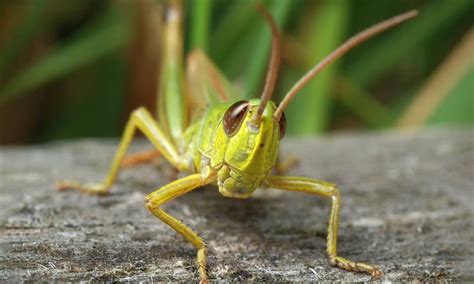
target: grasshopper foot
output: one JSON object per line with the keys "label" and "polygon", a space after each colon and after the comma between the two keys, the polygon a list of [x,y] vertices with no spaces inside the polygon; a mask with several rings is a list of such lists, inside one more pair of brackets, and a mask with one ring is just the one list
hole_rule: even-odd
{"label": "grasshopper foot", "polygon": [[71,189],[77,190],[81,192],[86,194],[97,195],[105,195],[109,192],[107,187],[102,184],[83,184],[78,182],[72,181],[63,181],[56,184],[56,189],[59,191],[63,191]]}
{"label": "grasshopper foot", "polygon": [[337,256],[333,257],[331,257],[330,262],[333,266],[336,266],[347,271],[359,272],[363,272],[371,274],[371,280],[375,280],[380,279],[383,274],[377,267],[363,263],[359,263],[351,261],[347,259]]}

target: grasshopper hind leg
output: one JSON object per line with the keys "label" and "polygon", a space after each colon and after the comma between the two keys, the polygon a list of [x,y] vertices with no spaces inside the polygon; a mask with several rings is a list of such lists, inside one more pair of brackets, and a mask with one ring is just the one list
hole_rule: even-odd
{"label": "grasshopper hind leg", "polygon": [[169,139],[148,111],[144,108],[137,108],[131,115],[121,139],[119,146],[116,152],[108,173],[105,179],[102,183],[92,184],[88,184],[72,181],[66,181],[60,182],[57,186],[57,190],[75,189],[84,193],[102,195],[108,193],[120,169],[122,161],[137,129],[144,133],[150,142],[154,145],[161,155],[167,159],[174,167],[181,170],[186,168],[187,164],[181,163],[182,159],[171,139]]}
{"label": "grasshopper hind leg", "polygon": [[145,151],[142,151],[132,154],[125,156],[121,162],[121,168],[128,168],[143,164],[151,163],[158,160],[161,156],[159,151],[155,149],[151,150]]}

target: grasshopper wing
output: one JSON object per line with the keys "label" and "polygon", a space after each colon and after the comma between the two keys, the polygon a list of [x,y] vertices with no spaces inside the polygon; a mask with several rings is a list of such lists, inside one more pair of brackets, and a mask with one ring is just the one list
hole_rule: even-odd
{"label": "grasshopper wing", "polygon": [[222,103],[235,101],[239,99],[231,84],[218,68],[212,62],[203,51],[199,49],[194,49],[188,56],[187,60],[186,79],[187,86],[186,99],[188,113],[192,123],[193,122],[202,117],[206,109],[210,106]]}

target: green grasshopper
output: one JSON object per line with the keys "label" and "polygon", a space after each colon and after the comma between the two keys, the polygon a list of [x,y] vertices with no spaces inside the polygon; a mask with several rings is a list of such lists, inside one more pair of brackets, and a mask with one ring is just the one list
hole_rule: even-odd
{"label": "green grasshopper", "polygon": [[258,187],[263,187],[310,194],[330,198],[332,202],[327,237],[327,252],[330,264],[348,271],[371,273],[372,278],[379,278],[382,274],[378,268],[368,264],[352,261],[337,255],[337,235],[340,204],[340,193],[335,184],[304,177],[271,175],[272,168],[276,165],[280,141],[284,135],[286,120],[284,111],[293,97],[317,74],[326,66],[362,42],[415,16],[418,11],[410,11],[377,24],[349,39],[315,66],[292,87],[278,106],[271,100],[280,63],[280,36],[276,23],[265,9],[259,7],[260,12],[271,27],[272,44],[268,70],[261,99],[241,100],[232,89],[231,85],[202,51],[196,49],[188,56],[186,76],[182,69],[181,5],[179,1],[172,1],[168,8],[164,28],[164,58],[158,107],[158,122],[144,107],[133,111],[127,124],[108,174],[103,182],[98,184],[86,184],[70,181],[59,183],[58,190],[74,189],[91,194],[107,194],[115,180],[129,145],[138,128],[175,169],[191,174],[155,190],[145,198],[145,206],[156,216],[193,244],[197,251],[197,262],[201,282],[208,282],[206,267],[206,247],[204,241],[190,228],[161,209],[163,204],[195,189],[210,184],[217,185],[222,196],[237,198],[249,198]]}

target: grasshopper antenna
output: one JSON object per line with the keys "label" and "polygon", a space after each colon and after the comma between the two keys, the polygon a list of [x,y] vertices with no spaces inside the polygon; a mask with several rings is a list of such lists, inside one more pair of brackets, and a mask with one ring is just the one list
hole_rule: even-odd
{"label": "grasshopper antenna", "polygon": [[262,92],[260,105],[251,120],[252,125],[258,128],[259,127],[264,110],[273,93],[279,69],[280,63],[280,57],[281,49],[280,36],[278,28],[273,18],[266,8],[258,3],[257,8],[259,12],[265,19],[269,24],[271,28],[272,36],[272,45],[270,58],[264,88]]}
{"label": "grasshopper antenna", "polygon": [[360,44],[382,32],[400,24],[414,17],[418,14],[418,10],[412,10],[396,16],[374,25],[350,38],[304,75],[287,93],[275,112],[274,116],[277,121],[279,120],[284,110],[296,94],[311,80],[322,70],[328,65],[352,49]]}

